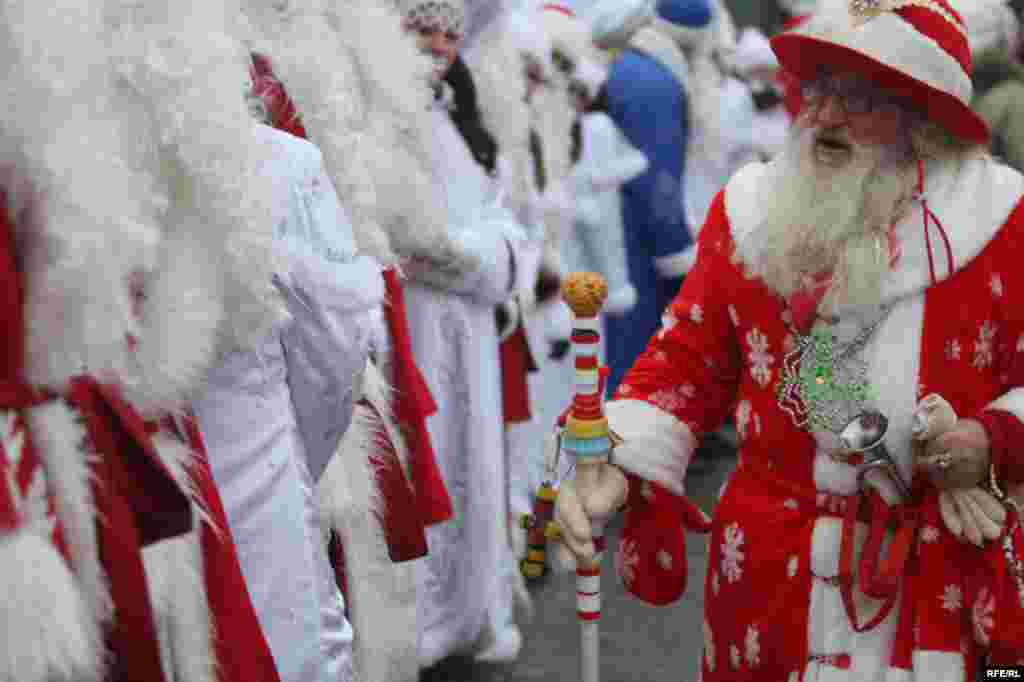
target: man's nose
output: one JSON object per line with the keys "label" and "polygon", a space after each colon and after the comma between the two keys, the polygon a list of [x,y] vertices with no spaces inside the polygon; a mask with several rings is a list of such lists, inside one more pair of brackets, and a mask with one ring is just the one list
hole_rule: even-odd
{"label": "man's nose", "polygon": [[824,97],[817,107],[816,117],[819,123],[826,125],[838,125],[846,121],[846,110],[841,99],[838,95],[829,95]]}

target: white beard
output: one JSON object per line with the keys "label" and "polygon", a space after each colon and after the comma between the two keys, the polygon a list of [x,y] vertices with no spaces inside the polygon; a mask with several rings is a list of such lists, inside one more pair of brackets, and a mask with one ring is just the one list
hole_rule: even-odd
{"label": "white beard", "polygon": [[814,130],[796,124],[786,146],[769,165],[763,186],[770,189],[763,198],[762,221],[740,247],[748,255],[756,273],[774,290],[787,297],[802,287],[808,278],[823,272],[833,272],[833,282],[818,311],[833,315],[838,306],[873,306],[881,302],[883,280],[889,268],[890,254],[887,238],[889,227],[899,216],[910,194],[913,165],[892,165],[884,161],[885,148],[856,146],[851,160],[842,168],[830,169],[814,159]]}

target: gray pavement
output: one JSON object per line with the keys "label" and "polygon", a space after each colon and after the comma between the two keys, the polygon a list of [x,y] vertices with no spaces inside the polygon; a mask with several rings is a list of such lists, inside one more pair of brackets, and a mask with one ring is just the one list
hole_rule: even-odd
{"label": "gray pavement", "polygon": [[[607,553],[602,581],[603,613],[601,623],[601,682],[694,682],[702,649],[702,628],[703,582],[707,559],[705,537],[687,534],[689,580],[686,595],[674,605],[659,608],[648,606],[626,593],[614,573],[612,552]],[[579,626],[575,616],[575,590],[573,574],[555,574],[533,588],[535,615],[532,623],[523,626],[525,642],[520,658],[512,664],[490,665],[477,664],[468,659],[452,658],[423,673],[419,682],[575,682],[579,680]],[[709,444],[703,471],[691,472],[687,484],[690,498],[707,512],[711,512],[720,486],[735,466],[735,453],[726,443],[717,441]],[[615,548],[620,527],[617,523],[608,529],[609,547]]]}

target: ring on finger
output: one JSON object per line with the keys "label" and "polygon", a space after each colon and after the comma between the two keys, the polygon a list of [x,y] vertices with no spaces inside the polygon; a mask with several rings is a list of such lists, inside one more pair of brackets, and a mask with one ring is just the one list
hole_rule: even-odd
{"label": "ring on finger", "polygon": [[951,465],[951,457],[949,452],[941,454],[938,458],[937,464],[940,469],[944,470],[948,469]]}

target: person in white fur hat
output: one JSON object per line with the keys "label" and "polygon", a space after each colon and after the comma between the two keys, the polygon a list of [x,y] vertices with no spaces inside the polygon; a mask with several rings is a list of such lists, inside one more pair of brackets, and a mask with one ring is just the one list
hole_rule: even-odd
{"label": "person in white fur hat", "polygon": [[[771,41],[781,65],[803,83],[804,108],[786,148],[768,164],[750,164],[734,176],[715,200],[700,239],[698,259],[655,336],[605,408],[610,428],[624,439],[584,497],[563,485],[555,513],[568,549],[583,559],[594,555],[590,520],[627,507],[616,563],[629,591],[650,603],[668,604],[684,594],[687,573],[684,527],[710,532],[699,678],[707,682],[753,680],[893,682],[920,679],[973,681],[977,656],[1004,666],[1024,660],[1024,534],[1018,505],[1024,468],[1017,442],[1024,436],[1024,322],[1018,301],[1024,286],[1016,260],[1024,233],[1024,177],[987,155],[988,127],[971,109],[971,63],[965,26],[956,11],[944,0],[852,0]],[[684,478],[695,448],[733,409],[741,440],[740,461],[710,522],[685,498]],[[939,396],[960,416],[932,435],[920,428]]]}
{"label": "person in white fur hat", "polygon": [[792,119],[784,104],[782,86],[779,80],[779,63],[771,49],[768,39],[757,28],[746,28],[741,34],[733,60],[734,68],[746,81],[751,90],[755,109],[753,125],[753,141],[762,160],[768,160],[781,150],[787,141]]}
{"label": "person in white fur hat", "polygon": [[287,315],[269,277],[274,268],[273,226],[263,201],[270,190],[259,172],[262,155],[241,90],[247,69],[223,22],[231,11],[220,2],[146,3],[71,2],[52,5],[11,0],[0,3],[0,81],[9,100],[0,117],[2,275],[4,343],[0,420],[0,467],[3,475],[0,590],[0,619],[6,640],[0,655],[0,679],[6,682],[277,681],[279,677],[243,580],[220,498],[211,478],[204,445],[188,409],[222,354],[253,346]]}
{"label": "person in white fur hat", "polygon": [[[352,229],[323,168],[320,152],[310,143],[265,125],[253,126],[256,137],[270,152],[259,173],[274,180],[273,217],[284,267],[274,276],[292,315],[290,322],[273,331],[255,351],[231,353],[210,375],[203,395],[193,404],[209,455],[214,479],[222,495],[248,589],[283,682],[347,681],[368,670],[369,662],[353,658],[353,635],[324,541],[331,510],[318,508],[317,484],[351,422],[356,400],[361,396],[364,371],[375,371],[367,361],[373,325],[385,295],[378,262],[357,254]],[[371,480],[369,458],[353,456],[348,472]],[[371,547],[354,547],[350,554],[372,552]]]}
{"label": "person in white fur hat", "polygon": [[740,51],[731,17],[726,7],[718,1],[715,5],[711,29],[695,51],[691,64],[692,75],[691,122],[692,130],[687,151],[683,198],[689,225],[696,241],[714,196],[737,169],[756,157],[753,103],[748,85],[731,74],[730,69]]}
{"label": "person in white fur hat", "polygon": [[[414,679],[419,671],[415,559],[427,553],[425,527],[452,519],[452,504],[440,473],[425,419],[437,409],[412,353],[400,261],[429,252],[450,263],[459,260],[449,242],[443,198],[436,192],[430,134],[430,64],[405,37],[395,8],[372,0],[349,3],[294,2],[287,4],[246,1],[239,29],[255,55],[256,90],[265,103],[269,119],[276,128],[319,145],[327,178],[301,184],[301,193],[312,193],[306,203],[330,208],[330,183],[337,187],[345,218],[331,218],[331,210],[321,210],[314,221],[298,221],[303,233],[321,231],[328,242],[341,239],[349,215],[357,251],[374,256],[383,266],[385,301],[378,324],[355,324],[357,315],[343,315],[341,306],[353,306],[367,297],[353,294],[348,302],[317,310],[339,319],[321,339],[347,335],[357,351],[368,340],[372,356],[340,411],[313,391],[293,389],[298,423],[306,437],[310,472],[316,484],[320,525],[354,631],[353,664],[357,678],[390,681]],[[320,630],[332,653],[324,656],[323,665],[336,667],[344,658],[337,618]],[[317,156],[294,139],[281,147],[283,157],[295,156],[298,167],[307,167]],[[281,647],[290,659],[299,661],[308,648],[288,646],[288,627],[281,627]],[[349,270],[349,247],[326,251],[341,260],[339,271]],[[350,402],[358,395],[355,416],[338,444]],[[325,589],[323,613],[333,614],[337,608],[333,593]],[[358,355],[337,350],[337,365],[350,364]],[[378,275],[368,277],[365,293],[375,292]]]}
{"label": "person in white fur hat", "polygon": [[509,558],[507,516],[505,506],[508,482],[504,451],[502,389],[495,307],[508,301],[518,287],[526,230],[505,201],[498,144],[482,120],[480,104],[473,77],[459,50],[486,26],[469,24],[469,14],[460,0],[404,0],[399,3],[402,25],[410,39],[434,62],[435,99],[430,111],[435,147],[436,190],[447,208],[447,234],[459,253],[471,257],[455,263],[446,253],[427,253],[402,264],[409,279],[407,298],[412,350],[438,407],[427,424],[454,510],[454,519],[427,529],[429,553],[419,567],[419,657],[426,668],[455,653],[481,653],[506,640],[517,651],[517,633],[507,619],[513,597],[498,566]]}
{"label": "person in white fur hat", "polygon": [[[507,345],[515,341],[514,321],[502,346],[507,450],[510,488],[508,510],[516,561],[526,558],[526,539],[520,521],[532,511],[532,497],[547,475],[543,438],[558,417],[557,403],[568,394],[565,357],[557,355],[553,340],[568,338],[568,330],[554,324],[555,313],[569,313],[557,296],[557,287],[546,286],[542,280],[553,276],[556,284],[562,271],[593,268],[607,272],[617,286],[618,305],[628,307],[630,295],[619,219],[618,253],[607,242],[615,238],[599,223],[606,218],[599,207],[590,208],[591,223],[582,228],[576,220],[565,234],[565,209],[552,206],[566,190],[577,206],[596,203],[598,192],[615,199],[617,185],[643,169],[643,155],[622,151],[627,144],[605,114],[582,114],[580,140],[574,141],[571,134],[577,113],[573,100],[583,106],[594,97],[597,83],[583,77],[600,69],[601,56],[585,38],[586,25],[560,11],[531,5],[506,12],[479,36],[465,56],[474,73],[484,124],[494,131],[500,154],[511,166],[501,176],[509,185],[509,196],[522,223],[530,228],[534,267],[521,258],[523,282],[518,287],[516,309],[524,327],[532,370],[513,378],[506,363]],[[511,636],[477,656],[485,660],[507,659],[517,649]],[[519,591],[523,577],[516,562],[506,561],[499,569]],[[509,388],[516,380],[527,381],[523,405],[517,408],[509,402]],[[581,241],[600,253],[591,263],[578,256]],[[568,176],[574,143],[583,157]],[[595,144],[608,142],[610,149],[596,149]],[[568,39],[580,36],[579,29],[584,31],[584,41]],[[586,230],[585,240],[580,239],[579,231]]]}

